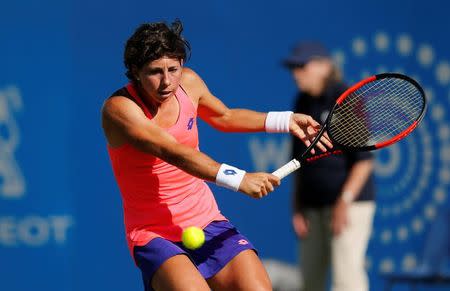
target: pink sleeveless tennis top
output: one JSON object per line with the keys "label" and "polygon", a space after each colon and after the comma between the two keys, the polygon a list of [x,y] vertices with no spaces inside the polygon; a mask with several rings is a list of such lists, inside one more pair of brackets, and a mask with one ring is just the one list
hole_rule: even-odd
{"label": "pink sleeveless tennis top", "polygon": [[[227,220],[220,212],[211,190],[203,180],[193,176],[174,166],[156,157],[138,150],[129,144],[125,144],[119,147],[112,147],[108,145],[108,151],[116,180],[120,189],[123,203],[124,219],[127,240],[131,253],[133,253],[133,247],[145,245],[154,238],[162,237],[172,241],[181,241],[182,229],[192,225],[203,228],[213,220]],[[166,130],[181,143],[199,150],[197,123],[197,112],[191,100],[180,86],[175,94],[180,107],[178,119],[175,124]],[[148,118],[152,118],[150,113],[138,95],[133,85],[128,84],[126,88],[129,94],[140,106]]]}

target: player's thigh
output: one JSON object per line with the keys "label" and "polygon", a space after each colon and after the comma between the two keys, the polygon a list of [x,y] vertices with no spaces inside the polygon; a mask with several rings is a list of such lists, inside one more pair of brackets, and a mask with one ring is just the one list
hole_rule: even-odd
{"label": "player's thigh", "polygon": [[255,291],[272,290],[270,279],[261,261],[253,250],[248,249],[241,252],[237,255],[229,262],[214,276],[206,280],[213,290],[250,290]]}
{"label": "player's thigh", "polygon": [[181,254],[172,257],[165,261],[158,269],[155,273],[152,280],[152,288],[157,291],[162,290],[207,290],[209,291],[210,289],[205,280],[191,261],[186,255]]}

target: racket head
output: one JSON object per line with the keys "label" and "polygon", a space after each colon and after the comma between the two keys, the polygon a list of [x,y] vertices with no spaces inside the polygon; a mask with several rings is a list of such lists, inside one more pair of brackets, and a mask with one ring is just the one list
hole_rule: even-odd
{"label": "racket head", "polygon": [[418,126],[426,111],[426,99],[424,91],[414,79],[398,73],[384,73],[369,77],[359,82],[344,92],[337,100],[326,120],[327,133],[335,146],[346,151],[365,151],[379,149],[390,145],[402,139],[408,135]]}

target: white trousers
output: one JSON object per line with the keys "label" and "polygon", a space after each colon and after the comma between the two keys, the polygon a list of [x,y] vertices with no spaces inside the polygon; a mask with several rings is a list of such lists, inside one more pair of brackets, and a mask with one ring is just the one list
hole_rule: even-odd
{"label": "white trousers", "polygon": [[349,207],[348,220],[348,224],[342,233],[338,236],[333,236],[331,229],[331,208],[313,209],[305,209],[304,214],[309,223],[309,229],[308,236],[300,241],[300,262],[303,278],[303,291],[323,291],[326,289],[328,274],[331,265],[331,287],[332,291],[365,291],[369,290],[369,285],[367,275],[365,269],[365,255],[372,228],[373,218],[375,210],[375,203],[371,201],[365,201],[363,202],[355,202]]}

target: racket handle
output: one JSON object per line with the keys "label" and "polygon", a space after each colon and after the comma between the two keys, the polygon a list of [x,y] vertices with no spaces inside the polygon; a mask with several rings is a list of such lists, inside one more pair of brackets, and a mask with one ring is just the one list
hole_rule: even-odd
{"label": "racket handle", "polygon": [[291,173],[295,171],[301,167],[301,165],[299,161],[295,159],[293,159],[287,163],[272,173],[274,175],[282,179]]}

